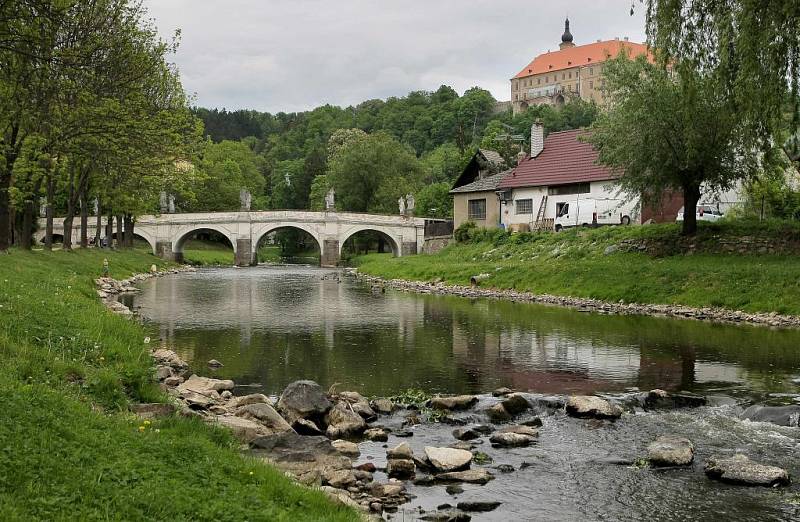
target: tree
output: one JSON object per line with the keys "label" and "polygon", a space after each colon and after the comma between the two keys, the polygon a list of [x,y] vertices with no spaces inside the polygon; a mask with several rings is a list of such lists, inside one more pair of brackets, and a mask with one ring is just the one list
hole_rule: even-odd
{"label": "tree", "polygon": [[313,211],[321,211],[326,210],[325,197],[328,192],[331,188],[328,181],[327,175],[323,174],[315,177],[311,185],[309,197],[308,208]]}
{"label": "tree", "polygon": [[776,139],[783,144],[787,121],[791,118],[794,135],[800,127],[800,100],[797,95],[800,79],[800,3],[795,0],[726,0],[647,0],[648,39],[661,53],[661,63],[689,63],[700,71],[715,70],[720,77],[719,87],[736,109],[740,122],[737,128],[753,146],[766,151]]}
{"label": "tree", "polygon": [[452,217],[453,211],[453,207],[452,196],[448,193],[451,187],[450,183],[441,183],[428,184],[417,192],[415,198],[416,206],[414,212],[415,216],[437,218],[443,218]]}
{"label": "tree", "polygon": [[421,182],[423,170],[413,151],[409,149],[387,133],[379,132],[356,140],[341,148],[335,150],[334,154],[329,156],[328,163],[327,180],[336,191],[337,208],[348,211],[365,212],[396,213],[398,197],[414,192]]}
{"label": "tree", "polygon": [[632,197],[643,195],[651,200],[657,200],[663,193],[676,192],[683,194],[684,208],[683,234],[696,233],[695,208],[703,190],[727,189],[754,170],[760,159],[759,152],[741,138],[739,113],[724,94],[720,77],[712,72],[699,71],[688,64],[679,64],[674,72],[649,62],[642,56],[633,61],[623,56],[606,62],[604,69],[606,96],[610,101],[609,111],[601,115],[592,127],[589,139],[599,151],[599,161],[620,174],[620,186]]}
{"label": "tree", "polygon": [[444,182],[451,183],[461,174],[464,168],[469,161],[473,152],[472,150],[462,152],[453,144],[449,143],[445,143],[422,156],[421,160],[425,173],[425,183],[432,183]]}
{"label": "tree", "polygon": [[240,191],[243,187],[255,195],[264,193],[265,181],[260,169],[261,158],[252,151],[245,143],[226,140],[219,143],[206,142],[198,168],[203,178],[203,182],[196,190],[196,202],[190,206],[194,210],[212,211],[240,209]]}

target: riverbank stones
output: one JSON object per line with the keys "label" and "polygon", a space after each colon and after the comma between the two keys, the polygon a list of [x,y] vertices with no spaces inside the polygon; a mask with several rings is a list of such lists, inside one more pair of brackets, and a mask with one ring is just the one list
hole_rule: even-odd
{"label": "riverbank stones", "polygon": [[574,417],[584,418],[613,419],[619,418],[622,414],[622,409],[618,406],[612,404],[608,401],[599,397],[593,396],[571,396],[566,403],[565,409],[567,414]]}
{"label": "riverbank stones", "polygon": [[459,411],[468,409],[478,402],[478,397],[471,395],[457,395],[459,396],[439,397],[434,397],[430,399],[429,406],[434,409],[444,410]]}
{"label": "riverbank stones", "polygon": [[469,451],[460,449],[433,447],[428,446],[424,448],[425,454],[432,468],[438,472],[450,472],[462,470],[468,468],[473,458],[473,454]]}
{"label": "riverbank stones", "polygon": [[692,463],[694,456],[694,448],[692,443],[687,438],[667,435],[659,437],[647,446],[648,456],[648,461],[655,466],[687,466]]}
{"label": "riverbank stones", "polygon": [[287,421],[292,422],[299,418],[314,420],[322,419],[327,412],[332,408],[332,404],[321,387],[316,382],[308,380],[300,380],[290,384],[285,388],[280,397],[276,406],[278,411],[282,414]]}
{"label": "riverbank stones", "polygon": [[494,434],[489,438],[493,446],[508,447],[522,447],[527,446],[536,442],[538,438],[538,430],[532,427],[519,425],[521,426],[513,426],[505,428]]}

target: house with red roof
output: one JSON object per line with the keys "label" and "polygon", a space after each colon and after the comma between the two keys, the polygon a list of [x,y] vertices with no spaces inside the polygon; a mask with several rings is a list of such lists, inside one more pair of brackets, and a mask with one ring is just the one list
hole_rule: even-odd
{"label": "house with red roof", "polygon": [[525,111],[529,106],[542,104],[561,105],[570,97],[578,97],[587,101],[592,100],[599,103],[603,101],[602,89],[603,83],[602,75],[603,63],[625,51],[631,58],[650,54],[647,45],[628,41],[627,37],[622,39],[602,40],[582,45],[574,45],[568,18],[565,22],[565,28],[557,51],[548,51],[537,56],[511,79],[511,101],[514,114]]}
{"label": "house with red roof", "polygon": [[517,166],[508,172],[497,185],[497,192],[500,199],[501,225],[510,230],[556,229],[597,224],[628,224],[640,221],[639,198],[630,196],[622,191],[616,181],[619,174],[597,163],[598,153],[591,144],[581,139],[588,131],[582,129],[552,132],[545,139],[542,124],[537,122],[532,126],[530,155],[520,160]]}

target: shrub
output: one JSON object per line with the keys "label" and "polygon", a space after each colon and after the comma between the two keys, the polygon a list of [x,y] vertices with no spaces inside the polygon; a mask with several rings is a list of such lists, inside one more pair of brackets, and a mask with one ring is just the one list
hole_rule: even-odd
{"label": "shrub", "polygon": [[477,230],[477,226],[474,222],[470,221],[466,221],[459,226],[454,232],[454,239],[458,242],[462,243],[471,241],[474,235]]}

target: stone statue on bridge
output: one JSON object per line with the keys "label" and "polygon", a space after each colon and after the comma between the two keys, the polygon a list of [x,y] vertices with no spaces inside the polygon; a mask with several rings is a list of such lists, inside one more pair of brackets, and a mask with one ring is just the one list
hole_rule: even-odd
{"label": "stone statue on bridge", "polygon": [[405,215],[406,209],[406,203],[405,199],[402,195],[398,200],[399,211],[400,215]]}
{"label": "stone statue on bridge", "polygon": [[171,215],[172,214],[176,213],[175,198],[174,194],[169,194],[168,199],[168,211]]}
{"label": "stone statue on bridge", "polygon": [[332,187],[328,192],[325,197],[325,207],[326,211],[331,211],[335,210],[335,191]]}
{"label": "stone statue on bridge", "polygon": [[415,200],[414,195],[410,193],[406,195],[406,209],[407,215],[413,215],[413,212],[415,208]]}
{"label": "stone statue on bridge", "polygon": [[161,191],[159,197],[159,203],[160,213],[164,214],[168,212],[168,200],[166,191]]}
{"label": "stone statue on bridge", "polygon": [[245,188],[240,188],[240,207],[241,211],[250,211],[252,201],[252,197],[249,191]]}

